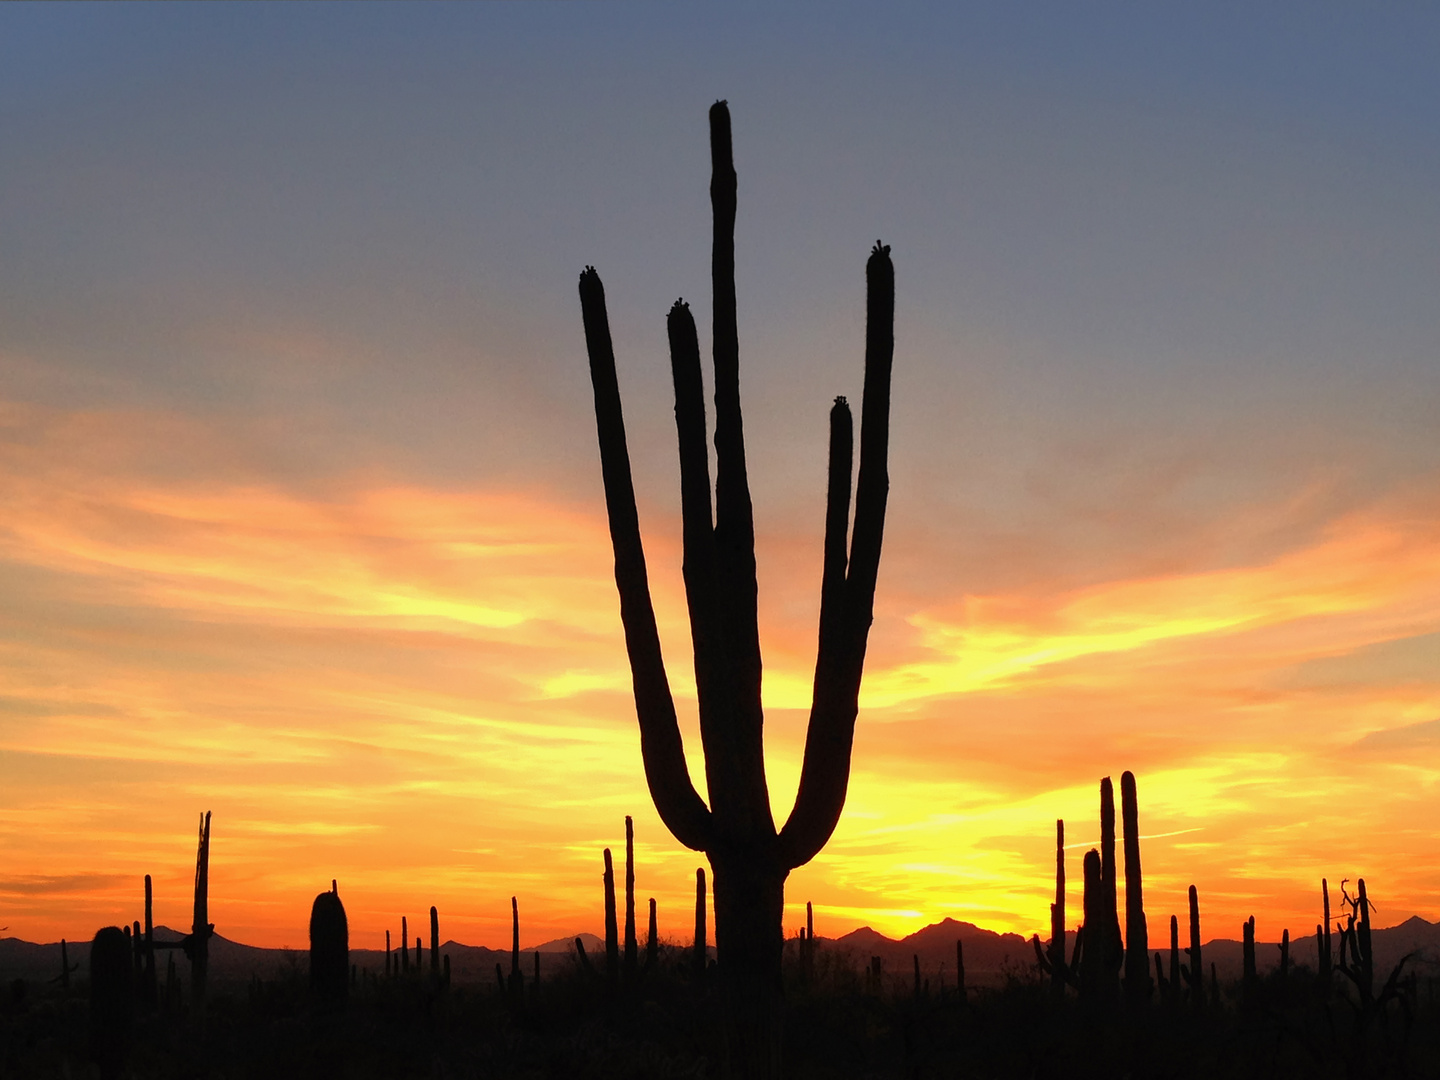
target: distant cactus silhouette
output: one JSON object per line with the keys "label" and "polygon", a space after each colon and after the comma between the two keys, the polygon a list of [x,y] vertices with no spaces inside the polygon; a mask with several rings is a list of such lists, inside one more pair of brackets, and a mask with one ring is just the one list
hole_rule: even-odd
{"label": "distant cactus silhouette", "polygon": [[438,979],[440,962],[438,912],[436,907],[432,905],[430,909],[430,969],[432,978]]}
{"label": "distant cactus silhouette", "polygon": [[706,880],[704,868],[697,868],[696,875],[695,925],[693,941],[693,967],[697,977],[703,977],[707,966]]}
{"label": "distant cactus silhouette", "polygon": [[1055,899],[1051,906],[1051,934],[1048,946],[1043,951],[1037,933],[1032,940],[1040,969],[1050,975],[1052,997],[1063,998],[1066,984],[1077,985],[1076,973],[1071,970],[1066,960],[1066,905],[1065,896],[1066,880],[1064,858],[1064,819],[1056,819],[1056,848]]}
{"label": "distant cactus silhouette", "polygon": [[343,904],[339,898],[337,884],[332,880],[332,890],[317,895],[313,902],[309,927],[310,949],[310,989],[317,1001],[325,1006],[336,1007],[344,1004],[348,992],[350,968],[348,944],[348,925]]}
{"label": "distant cactus silhouette", "polygon": [[1370,906],[1364,878],[1357,880],[1357,894],[1351,898],[1345,888],[1346,880],[1341,883],[1342,905],[1350,908],[1346,925],[1342,931],[1339,966],[1342,972],[1355,983],[1362,1001],[1368,1002],[1374,999],[1374,963],[1371,935]]}
{"label": "distant cactus silhouette", "polygon": [[626,858],[625,889],[625,910],[623,956],[624,979],[627,985],[633,985],[636,979],[638,962],[638,951],[635,908],[634,853],[633,822],[631,815],[625,815]]}
{"label": "distant cactus silhouette", "polygon": [[648,898],[648,923],[645,967],[646,971],[653,970],[658,960],[658,946],[657,907],[655,898]]}
{"label": "distant cactus silhouette", "polygon": [[197,1015],[203,1015],[206,1001],[209,938],[214,934],[214,924],[208,921],[208,874],[210,842],[211,812],[205,811],[200,821],[194,892],[192,931],[188,938],[186,952],[191,964],[191,1005]]}
{"label": "distant cactus silhouette", "polygon": [[59,981],[62,988],[62,994],[68,995],[70,987],[70,975],[79,970],[79,963],[72,965],[68,962],[67,940],[62,937],[60,941],[61,951],[61,969],[60,974],[54,981]]}
{"label": "distant cactus silhouette", "polygon": [[1192,1008],[1198,1011],[1204,1009],[1204,973],[1201,946],[1200,916],[1197,887],[1192,884],[1189,888],[1190,947],[1186,950],[1190,961],[1182,970],[1190,990],[1190,999]]}
{"label": "distant cactus silhouette", "polygon": [[1108,913],[1105,909],[1105,891],[1103,879],[1102,856],[1098,850],[1090,849],[1083,858],[1083,923],[1081,929],[1079,990],[1082,997],[1097,1002],[1104,994]]}
{"label": "distant cactus silhouette", "polygon": [[1144,910],[1136,781],[1133,773],[1127,770],[1122,775],[1121,781],[1124,848],[1124,870],[1126,886],[1125,987],[1127,998],[1135,1005],[1149,1002],[1152,991],[1149,964],[1148,928]]}
{"label": "distant cactus silhouette", "polygon": [[963,949],[963,941],[957,937],[956,942],[956,972],[958,997],[961,1002],[965,1002],[967,998],[966,977]]}
{"label": "distant cactus silhouette", "polygon": [[1172,1004],[1178,1002],[1181,988],[1181,981],[1179,953],[1178,918],[1172,914],[1170,920],[1170,947],[1169,970],[1170,995]]}
{"label": "distant cactus silhouette", "polygon": [[144,877],[144,969],[140,995],[141,1001],[148,1010],[153,1010],[157,1005],[158,994],[153,927],[153,889],[151,875],[147,874]]}
{"label": "distant cactus silhouette", "polygon": [[1317,929],[1317,982],[1322,995],[1328,992],[1332,974],[1332,961],[1331,914],[1327,880],[1322,877],[1322,924]]}
{"label": "distant cactus silhouette", "polygon": [[604,888],[604,908],[606,943],[606,976],[612,985],[618,981],[620,966],[620,955],[618,935],[613,863],[610,848],[605,848],[603,852],[604,868],[603,882]]}
{"label": "distant cactus silhouette", "polygon": [[509,996],[518,1003],[523,997],[524,990],[523,981],[523,976],[520,965],[520,936],[517,898],[512,895],[512,943],[511,970],[508,983]]}
{"label": "distant cactus silhouette", "polygon": [[1290,937],[1288,927],[1282,930],[1282,939],[1278,947],[1280,952],[1279,979],[1282,987],[1288,984],[1290,961]]}
{"label": "distant cactus silhouette", "polygon": [[408,972],[409,968],[409,964],[408,925],[406,916],[402,916],[402,923],[400,939],[400,963],[402,972]]}
{"label": "distant cactus silhouette", "polygon": [[1101,887],[1100,936],[1089,941],[1086,946],[1100,945],[1099,970],[1099,993],[1107,1004],[1114,1002],[1118,995],[1124,952],[1118,916],[1118,876],[1115,849],[1115,813],[1113,785],[1109,777],[1104,777],[1100,784],[1101,807]]}
{"label": "distant cactus silhouette", "polygon": [[90,996],[90,1052],[104,1080],[120,1076],[129,1048],[133,1018],[133,965],[130,944],[123,929],[111,925],[98,931],[91,944],[89,992]]}
{"label": "distant cactus silhouette", "polygon": [[1243,993],[1247,999],[1253,997],[1257,980],[1255,949],[1255,920],[1252,914],[1242,926],[1242,985]]}
{"label": "distant cactus silhouette", "polygon": [[392,956],[391,933],[388,929],[385,932],[385,975],[388,977],[392,976]]}
{"label": "distant cactus silhouette", "polygon": [[890,251],[877,243],[868,263],[866,363],[859,470],[850,551],[846,552],[852,469],[852,419],[843,397],[831,409],[830,462],[814,696],[796,803],[784,827],[775,830],[764,769],[754,530],[740,408],[734,254],[736,190],[729,108],[719,101],[710,109],[713,225],[712,261],[716,471],[713,516],[698,338],[689,308],[677,300],[668,318],[680,454],[685,586],[692,631],[701,733],[710,801],[708,808],[691,783],[661,652],[645,567],[603,287],[593,267],[581,274],[580,291],[622,621],[632,673],[646,779],[661,819],[684,845],[707,853],[714,873],[717,953],[729,1003],[726,1028],[736,1068],[760,1076],[778,1069],[778,1029],[775,1012],[781,985],[783,890],[789,871],[809,861],[830,838],[844,806],[867,637],[871,622],[888,487],[887,466],[894,290]]}

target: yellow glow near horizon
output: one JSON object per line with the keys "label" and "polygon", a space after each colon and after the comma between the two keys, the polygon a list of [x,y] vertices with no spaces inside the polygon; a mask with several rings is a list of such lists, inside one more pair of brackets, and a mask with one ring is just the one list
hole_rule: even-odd
{"label": "yellow glow near horizon", "polygon": [[[644,785],[604,514],[539,491],[444,491],[361,477],[321,498],[273,485],[158,479],[134,459],[143,440],[134,418],[54,415],[8,406],[5,422],[24,431],[0,459],[0,583],[10,600],[0,622],[0,744],[8,779],[0,809],[0,923],[28,939],[86,938],[99,924],[136,918],[141,875],[155,874],[162,923],[187,921],[196,810],[216,810],[212,910],[224,934],[258,944],[302,944],[309,899],[338,877],[359,946],[438,905],[447,938],[493,944],[508,940],[509,896],[519,895],[526,945],[599,927],[599,848],[623,844],[623,815],[636,816],[642,896],[657,896],[665,936],[688,937],[697,854],[680,849],[656,818]],[[1319,877],[1367,876],[1388,917],[1440,916],[1440,879],[1431,860],[1440,776],[1440,680],[1407,656],[1440,629],[1440,513],[1412,505],[1351,513],[1262,563],[1105,582],[1051,595],[937,595],[903,610],[880,587],[877,633],[910,633],[878,640],[865,676],[849,800],[833,842],[789,880],[786,926],[797,926],[809,898],[827,936],[866,923],[895,936],[948,916],[1027,935],[1047,923],[1056,817],[1066,818],[1071,849],[1096,840],[1096,782],[1127,767],[1139,775],[1148,893],[1156,918],[1180,910],[1190,882],[1205,896],[1208,934],[1235,936],[1241,918],[1308,931]],[[798,774],[813,671],[813,627],[796,641],[767,624],[767,753],[776,818],[785,818]],[[704,792],[677,551],[648,539],[652,585],[696,785]],[[1070,874],[1078,917],[1078,851]]]}

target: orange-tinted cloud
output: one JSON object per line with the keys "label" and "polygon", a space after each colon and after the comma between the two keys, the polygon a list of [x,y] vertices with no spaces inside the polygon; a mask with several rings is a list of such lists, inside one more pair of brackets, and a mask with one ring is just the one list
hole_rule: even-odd
{"label": "orange-tinted cloud", "polygon": [[[437,904],[446,936],[492,944],[506,939],[509,895],[519,895],[526,944],[598,926],[600,847],[623,842],[623,815],[636,815],[642,895],[658,897],[664,934],[687,935],[697,854],[681,850],[658,823],[644,788],[603,514],[539,490],[442,490],[383,476],[343,477],[318,494],[226,468],[223,440],[170,415],[56,412],[7,405],[0,451],[0,591],[0,752],[8,780],[0,807],[0,920],[26,938],[87,937],[100,923],[137,917],[141,875],[155,874],[160,921],[186,922],[197,811],[216,811],[212,909],[223,933],[257,943],[301,945],[310,897],[338,877],[360,944]],[[1065,817],[1073,845],[1096,840],[1096,781],[1129,767],[1138,773],[1153,916],[1180,910],[1188,883],[1201,887],[1209,932],[1234,934],[1243,916],[1308,930],[1319,877],[1367,876],[1386,915],[1440,914],[1440,876],[1430,855],[1440,759],[1430,728],[1440,709],[1434,660],[1440,621],[1440,512],[1418,499],[1347,513],[1271,558],[1218,568],[1203,565],[1064,591],[896,599],[882,590],[847,809],[832,844],[790,879],[791,924],[809,898],[827,934],[865,923],[899,934],[949,914],[1025,933],[1046,922],[1055,817]],[[797,778],[813,657],[814,538],[762,535],[770,787],[782,818]],[[645,519],[653,584],[680,712],[694,713],[673,523]],[[687,719],[695,781],[704,788],[697,740]]]}

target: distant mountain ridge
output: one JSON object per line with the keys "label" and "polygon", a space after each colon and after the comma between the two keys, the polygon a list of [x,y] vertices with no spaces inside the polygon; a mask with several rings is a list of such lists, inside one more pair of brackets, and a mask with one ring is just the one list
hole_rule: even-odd
{"label": "distant mountain ridge", "polygon": [[[1010,972],[1021,974],[1033,964],[1033,949],[1028,939],[1014,933],[999,933],[948,917],[897,940],[864,926],[832,940],[817,934],[817,944],[847,955],[858,968],[879,956],[887,981],[913,978],[914,959],[919,958],[923,979],[941,979],[953,986],[957,939],[963,943],[967,984],[994,985]],[[308,955],[305,949],[271,949],[246,945],[215,934],[210,943],[210,979],[216,987],[248,983],[253,976],[268,978],[290,971],[308,971]],[[1414,953],[1418,970],[1440,973],[1440,925],[1415,916],[1396,926],[1372,931],[1378,973],[1387,974],[1402,957]],[[60,972],[60,943],[37,944],[10,937],[0,939],[0,981],[48,982]],[[467,945],[450,940],[439,951],[449,955],[454,982],[488,982],[496,978],[496,965],[507,976],[511,965],[510,950]],[[592,933],[559,938],[521,950],[521,968],[527,979],[531,978],[538,953],[542,980],[570,965],[575,937],[580,937],[592,962],[604,964],[604,940]],[[1206,965],[1214,963],[1222,980],[1240,977],[1244,947],[1238,939],[1214,938],[1201,944]],[[1290,962],[1314,968],[1318,952],[1314,933],[1290,940]],[[351,963],[376,975],[384,972],[384,950],[351,948]],[[1256,946],[1257,968],[1262,974],[1279,966],[1278,941],[1258,941]],[[70,963],[81,965],[74,978],[87,977],[89,941],[68,943]],[[1168,924],[1162,934],[1150,928],[1150,952],[1168,954]],[[177,942],[184,933],[162,926],[154,929],[157,941]],[[188,963],[176,949],[176,961],[183,982],[188,982]],[[167,958],[161,953],[157,965],[162,979]],[[419,959],[422,967],[429,965],[428,946]],[[392,958],[399,963],[398,947]]]}

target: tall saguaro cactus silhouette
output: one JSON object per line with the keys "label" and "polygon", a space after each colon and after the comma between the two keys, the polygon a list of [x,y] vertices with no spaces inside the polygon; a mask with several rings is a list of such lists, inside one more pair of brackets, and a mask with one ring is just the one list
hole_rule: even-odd
{"label": "tall saguaro cactus silhouette", "polygon": [[689,307],[678,300],[667,317],[681,473],[684,581],[690,618],[709,804],[702,800],[690,780],[650,598],[602,282],[593,268],[585,269],[579,284],[621,614],[632,674],[647,784],[662,820],[680,842],[709,856],[713,873],[717,956],[723,980],[741,995],[731,998],[732,1008],[765,1008],[779,994],[784,882],[790,870],[807,862],[829,841],[846,797],[861,677],[873,607],[888,490],[887,459],[894,292],[890,249],[877,244],[869,259],[864,389],[854,519],[847,551],[853,457],[852,415],[843,396],[830,411],[829,468],[817,658],[812,706],[797,799],[787,822],[777,831],[770,807],[762,750],[761,657],[758,629],[754,529],[740,408],[734,255],[736,188],[729,109],[723,100],[711,107],[713,340],[716,462],[713,517],[699,346]]}

